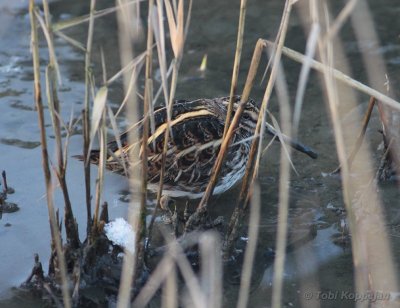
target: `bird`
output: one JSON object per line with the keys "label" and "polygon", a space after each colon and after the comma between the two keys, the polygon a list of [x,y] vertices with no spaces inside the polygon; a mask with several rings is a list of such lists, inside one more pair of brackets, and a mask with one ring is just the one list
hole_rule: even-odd
{"label": "bird", "polygon": [[[171,114],[170,127],[165,163],[164,182],[162,194],[171,197],[182,197],[190,199],[197,199],[202,197],[209,182],[222,141],[230,96],[208,99],[204,98],[193,100],[176,100],[173,105]],[[238,126],[234,134],[223,165],[221,169],[219,179],[214,189],[214,195],[223,193],[235,185],[244,175],[259,114],[259,108],[254,100],[249,99],[246,104]],[[159,186],[165,132],[167,128],[167,111],[164,107],[154,110],[154,129],[148,138],[147,147],[148,161],[147,176],[148,180],[147,189],[155,193]],[[128,143],[128,131],[120,136],[120,147],[116,140],[109,142],[107,146],[106,168],[117,173],[126,175],[129,168],[129,151],[135,146]],[[281,141],[288,142],[291,146],[315,159],[317,154],[311,149],[277,132],[271,125],[267,124],[267,132],[272,135],[281,137]],[[92,150],[89,156],[91,164],[99,164],[100,150]],[[232,119],[241,101],[241,96],[233,96]],[[140,153],[144,152],[141,147]]]}

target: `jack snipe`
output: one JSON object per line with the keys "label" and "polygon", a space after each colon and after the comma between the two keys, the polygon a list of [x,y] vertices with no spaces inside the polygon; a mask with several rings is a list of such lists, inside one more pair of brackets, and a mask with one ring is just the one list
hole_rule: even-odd
{"label": "jack snipe", "polygon": [[[172,135],[169,139],[166,160],[163,194],[175,197],[201,198],[209,181],[213,166],[221,144],[229,97],[209,99],[200,99],[192,101],[176,101],[173,107],[171,115],[171,125]],[[219,194],[229,189],[243,177],[248,157],[253,134],[256,126],[259,110],[254,101],[249,99],[240,122],[232,141],[220,174],[220,178],[214,190],[214,194]],[[148,190],[157,191],[160,175],[161,162],[167,118],[166,109],[162,108],[155,111],[155,129],[148,141]],[[109,142],[106,167],[116,173],[126,174],[121,160],[128,162],[128,153],[132,146],[128,144],[128,134],[124,132],[121,136],[122,148],[118,148],[117,141]],[[284,140],[296,149],[314,158],[316,154],[310,149],[296,142]],[[97,164],[99,159],[99,150],[93,150],[90,156],[91,162]],[[240,96],[235,96],[232,118],[240,100]],[[273,135],[277,134],[269,124],[266,129]]]}

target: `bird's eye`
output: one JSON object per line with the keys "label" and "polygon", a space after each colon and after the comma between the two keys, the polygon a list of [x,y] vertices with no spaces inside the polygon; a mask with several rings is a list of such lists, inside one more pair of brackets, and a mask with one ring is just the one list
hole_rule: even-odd
{"label": "bird's eye", "polygon": [[250,115],[248,113],[244,113],[243,115],[243,119],[247,120],[250,119]]}

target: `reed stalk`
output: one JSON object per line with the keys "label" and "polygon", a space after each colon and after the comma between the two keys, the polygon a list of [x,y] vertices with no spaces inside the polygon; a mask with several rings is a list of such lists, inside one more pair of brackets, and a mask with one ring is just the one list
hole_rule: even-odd
{"label": "reed stalk", "polygon": [[56,80],[61,81],[55,50],[53,39],[53,34],[49,8],[47,0],[43,0],[44,13],[45,21],[43,22],[42,18],[38,13],[36,16],[45,34],[47,40],[49,53],[49,63],[46,72],[46,92],[56,143],[56,152],[58,165],[55,170],[64,198],[64,220],[67,238],[68,243],[71,245],[71,248],[78,248],[80,244],[77,225],[73,213],[66,178],[66,173],[67,159],[64,155],[64,148],[61,135],[60,103],[58,97]]}
{"label": "reed stalk", "polygon": [[201,267],[200,280],[203,293],[206,299],[205,307],[210,307],[217,308],[222,306],[223,283],[222,282],[222,273],[221,246],[218,234],[210,231],[201,234],[199,241],[199,248],[201,259]]}
{"label": "reed stalk", "polygon": [[[276,250],[274,264],[273,288],[272,297],[272,307],[279,308],[282,304],[282,293],[284,277],[284,267],[286,256],[287,243],[288,225],[289,203],[290,172],[291,168],[290,164],[291,148],[289,147],[286,154],[282,148],[280,156],[279,196],[278,219],[276,241]],[[284,74],[279,64],[278,69],[278,76],[276,82],[276,87],[280,106],[281,124],[283,132],[290,137],[292,129],[291,124],[291,111],[288,92],[284,78]]]}
{"label": "reed stalk", "polygon": [[148,163],[148,148],[149,126],[149,118],[150,110],[152,110],[153,88],[152,70],[153,52],[153,25],[152,18],[154,6],[154,0],[149,0],[148,5],[148,18],[147,41],[145,75],[144,105],[143,130],[141,145],[141,194],[140,209],[139,213],[140,217],[139,219],[140,223],[136,240],[138,249],[137,253],[138,267],[142,266],[145,259],[146,220],[147,187],[148,175],[147,177]]}
{"label": "reed stalk", "polygon": [[218,180],[219,173],[221,168],[232,138],[239,123],[242,114],[249,98],[259,64],[262,52],[265,45],[264,40],[259,39],[255,47],[251,63],[244,88],[238,108],[232,120],[226,135],[221,144],[220,149],[211,173],[211,177],[203,196],[194,213],[191,215],[186,224],[185,229],[188,230],[192,229],[197,223],[203,219],[208,207],[208,201],[212,194],[215,186]]}
{"label": "reed stalk", "polygon": [[238,77],[239,73],[240,64],[243,41],[245,22],[246,10],[247,0],[241,0],[239,20],[238,28],[237,41],[233,69],[229,101],[226,119],[224,129],[223,137],[225,137],[230,123],[231,116],[233,109],[233,100],[237,90]]}
{"label": "reed stalk", "polygon": [[[381,114],[381,118],[387,119],[386,123],[382,122],[384,132],[386,140],[391,140],[390,155],[390,159],[394,162],[393,166],[397,173],[400,173],[400,113],[391,109],[384,105],[378,109]],[[373,43],[373,46],[379,46],[379,41],[373,23],[372,24],[373,19],[370,13],[367,2],[363,0],[358,2],[351,16],[351,20],[357,40],[362,42],[367,41]],[[362,54],[364,66],[365,66],[370,83],[373,87],[381,92],[386,92],[389,96],[394,97],[394,95],[388,79],[388,73],[385,64],[381,55],[377,53],[373,53],[363,52]]]}
{"label": "reed stalk", "polygon": [[[348,163],[350,169],[352,167],[351,166],[356,156],[362,145],[366,132],[372,113],[374,107],[377,100],[373,97],[371,97],[368,104],[364,117],[362,121],[362,127],[356,142],[348,158]],[[340,171],[340,165],[337,169],[332,172],[333,173],[341,172]]]}
{"label": "reed stalk", "polygon": [[[99,136],[100,141],[100,145],[99,164],[98,173],[96,181],[95,202],[92,230],[90,239],[94,241],[94,237],[99,233],[100,211],[100,207],[102,195],[104,181],[104,177],[105,167],[107,156],[107,143],[106,120],[106,109],[104,104],[103,110],[100,111],[101,115],[99,126],[96,130]],[[98,100],[96,98],[99,96],[96,96],[94,105],[93,110],[97,108],[102,108],[96,105]],[[96,120],[92,117],[92,123]],[[99,92],[102,90],[100,88]]]}
{"label": "reed stalk", "polygon": [[53,190],[50,171],[45,126],[42,98],[41,96],[40,73],[40,63],[38,43],[37,22],[34,1],[30,0],[29,5],[29,9],[31,28],[31,39],[33,60],[34,82],[34,93],[35,105],[37,110],[40,133],[40,137],[42,153],[42,164],[45,180],[46,194],[52,241],[52,247],[55,247],[58,258],[58,263],[60,274],[64,304],[67,308],[71,307],[71,301],[68,287],[67,272],[64,253],[62,248],[61,237],[56,220],[53,199]]}
{"label": "reed stalk", "polygon": [[[319,72],[323,72],[326,68],[327,69],[331,70],[333,77],[339,81],[361,92],[374,97],[379,101],[386,106],[391,108],[397,111],[400,111],[400,103],[394,99],[373,88],[362,83],[354,79],[335,68],[330,67],[326,67],[326,65],[320,62],[315,60],[311,60],[310,64],[312,68]],[[282,47],[282,53],[289,58],[297,62],[302,63],[306,62],[306,56],[294,50],[287,47]],[[274,46],[274,43],[266,39],[265,42],[268,46]]]}
{"label": "reed stalk", "polygon": [[183,55],[183,49],[191,14],[192,2],[191,0],[189,1],[188,16],[184,21],[184,5],[183,0],[179,0],[178,7],[174,14],[172,11],[170,0],[165,0],[168,24],[171,36],[171,43],[174,54],[174,58],[172,61],[172,67],[173,67],[170,87],[169,100],[167,106],[167,120],[164,138],[163,150],[161,160],[160,176],[159,185],[157,193],[157,197],[156,210],[160,208],[161,204],[161,200],[164,182],[166,155],[168,148],[169,140],[170,136],[173,139],[171,128],[171,114],[173,106],[177,84],[179,70]]}
{"label": "reed stalk", "polygon": [[241,277],[239,294],[237,304],[237,308],[245,308],[248,306],[248,302],[250,291],[251,279],[254,261],[256,251],[260,220],[260,207],[261,209],[260,190],[259,186],[256,182],[253,191],[251,203],[248,232],[248,240],[245,252]]}
{"label": "reed stalk", "polygon": [[[139,18],[131,8],[123,10],[117,9],[117,15],[120,56],[121,60],[121,66],[126,67],[132,60],[134,55],[132,44],[137,38],[137,33],[131,28],[132,22]],[[126,249],[124,255],[118,297],[117,308],[124,308],[129,306],[131,301],[131,288],[137,273],[137,249],[138,242],[136,242],[134,255],[130,250]],[[132,79],[128,71],[124,71],[123,76],[123,83],[125,92],[127,96],[127,118],[132,123],[138,123],[138,106],[136,94],[136,86],[135,79]],[[129,170],[129,181],[131,193],[134,196],[140,193],[141,189],[138,183],[141,178],[141,167],[138,147],[133,147],[129,152],[130,167]],[[141,231],[140,220],[140,210],[144,205],[137,205],[133,197],[129,205],[128,220],[136,234]],[[130,131],[128,135],[128,140],[130,144],[137,144],[140,140],[137,132]],[[126,0],[117,0],[117,5],[121,8],[128,3]]]}
{"label": "reed stalk", "polygon": [[[254,138],[250,149],[248,162],[247,162],[245,174],[242,182],[242,186],[238,201],[230,221],[225,239],[224,248],[224,257],[228,258],[232,251],[233,246],[236,240],[243,218],[245,210],[247,206],[247,201],[250,197],[252,191],[251,187],[258,174],[258,168],[254,168],[255,165],[258,165],[261,158],[262,147],[259,143],[263,135],[265,123],[266,113],[270,97],[274,86],[278,71],[282,50],[286,35],[292,5],[292,1],[286,1],[280,28],[276,38],[277,42],[273,44],[275,49],[272,56],[273,62],[270,76],[261,105],[258,119],[255,131],[253,136],[261,136],[261,138]],[[266,46],[264,40],[263,42],[264,46]]]}
{"label": "reed stalk", "polygon": [[46,81],[47,97],[50,113],[52,118],[54,134],[55,136],[58,165],[55,169],[56,176],[57,176],[64,199],[64,221],[67,240],[72,249],[79,248],[80,244],[77,224],[74,217],[66,179],[67,158],[64,159],[64,153],[61,134],[60,119],[59,117],[60,113],[60,107],[57,95],[56,88],[54,70],[51,62],[46,69]]}
{"label": "reed stalk", "polygon": [[93,38],[94,26],[94,16],[96,4],[96,0],[91,0],[90,5],[89,21],[87,42],[86,42],[85,65],[85,89],[84,104],[82,121],[83,131],[83,164],[84,168],[85,190],[86,202],[87,224],[87,237],[90,238],[92,223],[91,196],[90,172],[89,155],[89,147],[91,142],[90,137],[90,128],[91,124],[90,117],[90,95],[91,81],[92,75],[90,67],[91,63],[91,58]]}

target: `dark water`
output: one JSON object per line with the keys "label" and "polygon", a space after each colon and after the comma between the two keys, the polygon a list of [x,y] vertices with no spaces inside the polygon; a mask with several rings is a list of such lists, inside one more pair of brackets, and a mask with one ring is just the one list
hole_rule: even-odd
{"label": "dark water", "polygon": [[[8,200],[18,203],[21,209],[18,213],[4,214],[0,224],[0,295],[3,299],[1,307],[18,307],[34,305],[32,300],[10,290],[11,286],[18,286],[28,275],[33,263],[33,254],[38,251],[46,269],[49,252],[49,231],[44,191],[36,113],[33,108],[31,57],[29,51],[30,24],[25,4],[13,6],[6,1],[0,1],[1,38],[0,57],[0,168],[8,171],[10,184],[17,190]],[[312,227],[317,229],[316,237],[289,250],[285,267],[284,306],[316,305],[318,301],[307,301],[304,296],[307,291],[313,291],[314,300],[318,291],[353,291],[353,266],[350,246],[344,247],[335,244],[332,237],[342,234],[341,221],[345,219],[339,178],[323,176],[337,167],[337,159],[332,132],[317,74],[312,73],[308,85],[298,138],[319,152],[319,158],[315,161],[295,152],[293,159],[298,175],[292,173],[290,193],[289,242],[294,243],[306,235]],[[236,27],[239,11],[239,1],[225,2],[200,0],[194,1],[192,19],[176,96],[184,99],[223,96],[229,93],[236,40]],[[250,301],[252,307],[269,307],[271,300],[272,262],[277,219],[279,171],[279,144],[274,144],[263,159],[260,171],[262,210],[259,239]],[[387,65],[392,87],[396,91],[400,73],[400,49],[398,19],[400,8],[395,0],[384,0],[370,3],[381,46],[377,48],[366,43],[363,47],[382,54]],[[63,106],[62,118],[66,120],[79,117],[84,93],[83,75],[84,55],[61,40],[57,40],[57,53],[63,78],[60,95]],[[243,84],[257,38],[274,39],[280,22],[283,1],[261,1],[249,1],[239,89]],[[101,80],[100,47],[104,50],[109,77],[119,69],[115,18],[111,16],[96,20],[93,62],[98,84]],[[78,161],[70,160],[68,174],[71,197],[83,237],[85,216],[82,167]],[[394,256],[399,256],[397,207],[399,194],[394,184],[387,183],[381,189],[388,218],[388,228]],[[108,200],[112,218],[124,215],[127,203],[119,201],[128,187],[126,179],[107,172],[103,201]],[[361,80],[366,80],[358,46],[350,30],[350,25],[346,24],[342,39],[354,76]],[[51,6],[54,22],[88,13],[88,3],[80,1],[54,1]],[[286,45],[303,52],[305,41],[304,30],[295,9],[291,18]],[[233,208],[238,187],[225,194],[214,198],[211,214],[226,216]],[[228,268],[226,275],[225,303],[229,308],[237,297],[238,287],[235,269]],[[300,65],[285,59],[284,66],[291,99],[294,100]],[[374,158],[378,161],[380,153],[376,150],[380,141],[378,117],[375,112],[368,133]],[[122,98],[122,84],[112,85],[109,103],[117,107]],[[335,301],[327,299],[321,302],[321,307],[354,307],[354,301]],[[86,25],[65,32],[85,44]],[[71,138],[70,155],[80,153],[82,144],[81,134]],[[256,86],[251,95],[258,101],[263,95],[265,83]],[[208,57],[207,71],[202,74],[197,70],[205,53]],[[279,107],[274,95],[270,104],[271,111],[278,115]],[[359,94],[360,111],[365,109],[368,97]],[[48,58],[44,41],[41,50],[42,63]],[[113,2],[100,1],[99,8],[111,6]],[[61,196],[56,189],[56,203],[61,204]],[[359,110],[350,110],[347,120],[351,121],[352,115]],[[51,126],[48,131],[51,136]]]}

